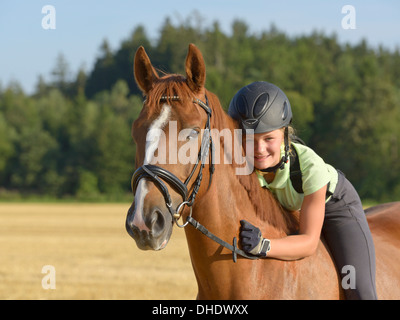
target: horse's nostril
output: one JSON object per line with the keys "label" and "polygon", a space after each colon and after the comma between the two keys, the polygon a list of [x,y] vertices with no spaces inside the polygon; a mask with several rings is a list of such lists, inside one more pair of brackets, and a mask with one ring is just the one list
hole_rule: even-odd
{"label": "horse's nostril", "polygon": [[148,224],[149,227],[154,238],[155,237],[156,237],[163,232],[165,225],[165,219],[161,211],[157,209],[154,209],[152,213],[149,215]]}

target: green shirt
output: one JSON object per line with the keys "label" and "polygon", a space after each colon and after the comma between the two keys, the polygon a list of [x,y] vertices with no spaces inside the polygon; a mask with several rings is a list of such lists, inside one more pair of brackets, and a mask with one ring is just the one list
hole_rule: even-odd
{"label": "green shirt", "polygon": [[[261,186],[269,189],[275,196],[281,204],[281,205],[290,210],[300,210],[304,197],[313,193],[330,183],[329,187],[329,191],[333,193],[337,184],[338,178],[338,174],[335,168],[330,165],[325,163],[322,158],[317,155],[312,149],[304,145],[296,143],[292,143],[292,146],[296,149],[300,165],[300,169],[302,173],[302,181],[303,193],[297,193],[293,187],[290,178],[290,161],[285,165],[283,170],[278,169],[273,181],[271,183],[267,183],[261,171],[256,170],[257,175]],[[282,145],[281,150],[281,156],[284,156],[284,148]]]}

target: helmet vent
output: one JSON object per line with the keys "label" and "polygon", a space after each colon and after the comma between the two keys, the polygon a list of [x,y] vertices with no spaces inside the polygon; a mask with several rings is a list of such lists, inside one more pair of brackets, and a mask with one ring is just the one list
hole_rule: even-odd
{"label": "helmet vent", "polygon": [[244,129],[251,129],[255,130],[259,122],[259,120],[257,119],[247,119],[243,121],[242,120],[242,125]]}
{"label": "helmet vent", "polygon": [[284,104],[282,116],[282,120],[284,121],[287,117],[289,112],[288,104],[286,100],[284,103]]}
{"label": "helmet vent", "polygon": [[257,118],[261,116],[266,110],[266,107],[268,103],[269,99],[269,94],[267,93],[262,93],[257,99],[254,104],[254,108],[253,113],[254,117]]}

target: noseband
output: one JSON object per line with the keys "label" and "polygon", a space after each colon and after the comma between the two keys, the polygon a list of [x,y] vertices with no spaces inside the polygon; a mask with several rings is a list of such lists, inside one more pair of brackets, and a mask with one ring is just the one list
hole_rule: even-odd
{"label": "noseband", "polygon": [[[210,120],[212,112],[211,108],[208,105],[208,100],[206,95],[206,103],[196,98],[192,100],[207,112],[207,120],[204,131],[201,144],[196,163],[187,179],[183,182],[179,179],[171,172],[164,169],[158,166],[146,164],[138,168],[134,173],[131,182],[132,191],[135,194],[139,181],[144,178],[152,181],[159,189],[164,197],[165,203],[175,222],[179,227],[185,227],[188,222],[182,225],[178,223],[184,207],[185,205],[190,207],[190,217],[191,215],[192,207],[201,184],[202,178],[202,173],[205,166],[205,161],[209,154],[209,150],[211,149],[210,173],[209,186],[211,185],[212,175],[214,171],[213,156],[213,142],[210,133]],[[176,209],[172,207],[172,201],[167,187],[164,181],[170,185],[174,190],[180,194],[183,200],[177,207]],[[189,196],[188,184],[192,177],[200,163],[200,170],[194,182],[192,193]],[[165,101],[169,100],[176,101],[180,100],[180,96],[162,96],[160,101]]]}

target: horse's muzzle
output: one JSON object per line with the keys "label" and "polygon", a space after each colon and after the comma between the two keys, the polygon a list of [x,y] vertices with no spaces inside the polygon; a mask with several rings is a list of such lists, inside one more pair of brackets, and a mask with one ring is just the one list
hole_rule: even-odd
{"label": "horse's muzzle", "polygon": [[153,208],[151,212],[145,215],[144,221],[149,231],[145,230],[140,230],[140,228],[135,225],[134,221],[135,211],[132,207],[128,211],[126,222],[126,229],[129,235],[135,240],[137,245],[139,249],[144,250],[160,250],[164,248],[167,244],[169,240],[172,233],[172,221],[171,217],[169,213],[166,214],[157,208]]}

